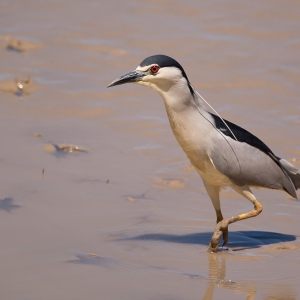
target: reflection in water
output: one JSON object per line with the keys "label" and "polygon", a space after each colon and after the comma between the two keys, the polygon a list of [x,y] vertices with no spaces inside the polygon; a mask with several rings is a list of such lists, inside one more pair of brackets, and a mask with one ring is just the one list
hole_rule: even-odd
{"label": "reflection in water", "polygon": [[220,253],[214,254],[216,253],[207,253],[208,263],[208,269],[209,281],[207,286],[206,291],[202,299],[207,300],[213,299],[214,292],[215,286],[235,291],[246,295],[246,299],[249,300],[255,299],[256,295],[256,291],[253,281],[247,281],[246,287],[242,284],[225,278],[226,276],[226,259],[228,258]]}
{"label": "reflection in water", "polygon": [[245,299],[249,300],[256,299],[258,289],[263,293],[259,298],[267,300],[275,299],[296,300],[296,294],[292,286],[285,284],[278,284],[278,282],[274,283],[259,282],[251,280],[245,281],[233,281],[229,279],[226,279],[226,262],[229,257],[223,253],[207,253],[208,265],[208,271],[209,281],[205,292],[201,300],[210,300],[214,299],[215,287],[222,288],[233,291],[236,293],[245,295]]}

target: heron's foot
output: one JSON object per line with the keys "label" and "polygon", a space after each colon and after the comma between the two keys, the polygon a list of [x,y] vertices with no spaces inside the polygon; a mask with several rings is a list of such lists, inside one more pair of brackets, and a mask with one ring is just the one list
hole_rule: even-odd
{"label": "heron's foot", "polygon": [[225,219],[224,219],[217,224],[215,231],[211,239],[208,247],[208,251],[213,252],[218,252],[218,246],[222,235],[223,237],[223,242],[222,247],[223,247],[227,244],[228,240],[228,225],[237,221],[240,219],[240,216],[237,216]]}
{"label": "heron's foot", "polygon": [[231,219],[224,219],[218,223],[216,227],[213,235],[210,242],[209,247],[209,251],[214,252],[218,252],[218,246],[221,236],[223,236],[223,243],[222,247],[226,245],[228,240],[228,230],[229,220]]}
{"label": "heron's foot", "polygon": [[221,236],[223,236],[223,242],[222,247],[223,247],[227,244],[228,240],[228,225],[235,222],[239,220],[239,216],[234,216],[236,217],[232,217],[225,219],[224,219],[218,223],[216,227],[213,235],[210,242],[208,250],[212,252],[218,252],[218,246]]}

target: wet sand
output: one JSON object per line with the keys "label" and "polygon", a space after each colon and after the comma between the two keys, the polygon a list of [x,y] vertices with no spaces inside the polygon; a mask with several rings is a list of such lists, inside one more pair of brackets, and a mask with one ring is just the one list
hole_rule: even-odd
{"label": "wet sand", "polygon": [[[230,251],[214,254],[205,252],[215,225],[215,213],[201,181],[175,140],[169,126],[162,99],[151,90],[134,85],[105,89],[111,81],[133,69],[147,56],[160,53],[172,56],[182,64],[192,84],[222,116],[247,129],[262,139],[278,156],[287,158],[300,169],[300,56],[300,6],[298,1],[254,1],[250,2],[222,1],[201,2],[197,1],[114,1],[110,2],[82,1],[49,2],[24,0],[20,1],[1,1],[0,6],[0,55],[1,59],[0,78],[1,189],[0,202],[0,299],[259,299],[300,299],[300,230],[299,224],[300,204],[282,192],[259,190],[254,191],[265,209],[259,217],[231,225],[228,244]],[[251,204],[229,189],[221,194],[223,215],[228,216],[250,210]]]}

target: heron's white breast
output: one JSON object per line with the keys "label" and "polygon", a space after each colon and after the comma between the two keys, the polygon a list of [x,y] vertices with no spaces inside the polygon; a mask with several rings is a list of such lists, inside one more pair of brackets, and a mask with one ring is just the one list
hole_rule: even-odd
{"label": "heron's white breast", "polygon": [[206,124],[207,121],[203,122],[202,117],[196,109],[196,111],[192,108],[187,108],[182,111],[175,111],[170,107],[166,104],[166,109],[170,124],[173,132],[178,142],[191,161],[193,165],[199,167],[207,160],[209,160],[210,144],[211,140],[209,136],[210,134],[209,132],[210,130]]}
{"label": "heron's white breast", "polygon": [[221,185],[229,185],[231,182],[228,177],[219,172],[216,168],[210,156],[211,151],[214,146],[212,136],[217,134],[216,129],[212,126],[210,122],[213,122],[210,115],[206,111],[202,110],[200,115],[198,110],[193,107],[188,108],[184,111],[176,112],[166,105],[166,109],[172,130],[178,142],[201,177],[212,184]]}

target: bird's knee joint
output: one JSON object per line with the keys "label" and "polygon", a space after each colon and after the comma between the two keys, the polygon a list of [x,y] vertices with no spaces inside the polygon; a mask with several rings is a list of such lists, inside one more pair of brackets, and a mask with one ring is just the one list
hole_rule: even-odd
{"label": "bird's knee joint", "polygon": [[257,215],[261,213],[263,209],[262,205],[257,201],[255,201],[254,206],[255,211],[256,209]]}

